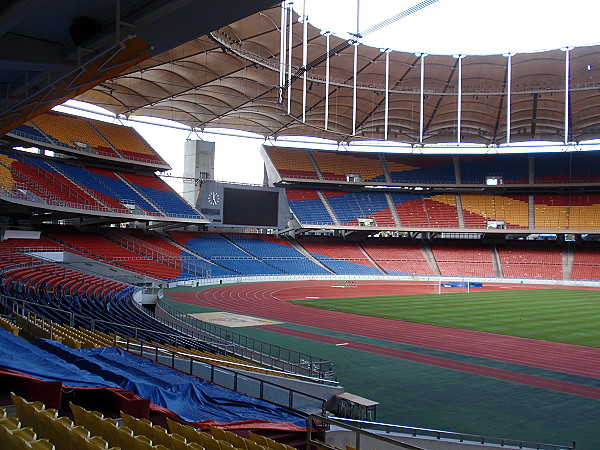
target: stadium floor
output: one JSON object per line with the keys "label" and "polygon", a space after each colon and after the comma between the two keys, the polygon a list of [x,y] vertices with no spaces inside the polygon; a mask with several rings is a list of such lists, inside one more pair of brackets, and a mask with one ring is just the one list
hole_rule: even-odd
{"label": "stadium floor", "polygon": [[[237,284],[168,293],[183,312],[228,311],[283,322],[279,324],[236,329],[244,334],[333,360],[337,378],[348,391],[380,402],[377,420],[406,425],[541,442],[569,444],[575,439],[578,448],[600,449],[600,440],[595,430],[600,429],[600,349],[573,345],[387,319],[305,307],[286,301],[310,297],[335,298],[435,292],[436,286],[419,283],[375,282],[362,281],[350,283],[316,281]],[[483,286],[487,290],[510,289],[509,284]],[[513,287],[530,289],[543,287],[518,285]]]}

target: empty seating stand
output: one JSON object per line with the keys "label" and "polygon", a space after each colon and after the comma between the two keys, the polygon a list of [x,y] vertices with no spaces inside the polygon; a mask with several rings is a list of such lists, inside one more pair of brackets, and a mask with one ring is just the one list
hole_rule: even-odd
{"label": "empty seating stand", "polygon": [[554,242],[536,241],[515,241],[503,247],[498,248],[499,255],[504,277],[533,278],[542,278],[563,279],[562,254],[562,248]]}
{"label": "empty seating stand", "polygon": [[201,218],[200,214],[190,205],[177,194],[173,191],[171,187],[154,174],[150,175],[139,174],[128,172],[120,171],[118,175],[132,185],[146,197],[151,199],[166,215],[174,217],[181,217],[197,219]]}
{"label": "empty seating stand", "polygon": [[312,163],[308,156],[308,151],[303,149],[271,147],[265,147],[266,152],[270,160],[282,178],[304,179],[315,180],[319,178]]}
{"label": "empty seating stand", "polygon": [[355,275],[382,274],[381,270],[377,268],[360,248],[357,243],[351,242],[347,242],[325,237],[307,237],[298,241],[302,246],[318,260],[336,274],[353,274]]}
{"label": "empty seating stand", "polygon": [[376,226],[396,226],[394,219],[391,213],[384,193],[380,192],[365,192],[349,193],[330,191],[325,191],[324,194],[340,223],[346,225],[359,225],[358,218],[374,219]]}
{"label": "empty seating stand", "polygon": [[333,225],[334,221],[323,203],[316,190],[312,189],[286,189],[286,192],[290,208],[300,223],[304,224],[327,225]]}
{"label": "empty seating stand", "polygon": [[319,168],[321,173],[326,180],[339,180],[341,181],[354,180],[358,178],[362,181],[385,181],[385,176],[383,167],[382,167],[379,154],[375,153],[355,152],[337,152],[317,150],[312,150],[311,153]]}

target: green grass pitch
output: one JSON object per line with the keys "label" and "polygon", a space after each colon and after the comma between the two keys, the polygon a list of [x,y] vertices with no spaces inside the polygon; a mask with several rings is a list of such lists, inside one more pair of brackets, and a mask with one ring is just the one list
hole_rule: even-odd
{"label": "green grass pitch", "polygon": [[559,289],[541,289],[537,290],[519,290],[484,292],[477,291],[453,293],[387,296],[381,297],[362,297],[356,298],[299,300],[293,303],[325,309],[443,326],[481,331],[596,347],[600,347],[600,291]]}

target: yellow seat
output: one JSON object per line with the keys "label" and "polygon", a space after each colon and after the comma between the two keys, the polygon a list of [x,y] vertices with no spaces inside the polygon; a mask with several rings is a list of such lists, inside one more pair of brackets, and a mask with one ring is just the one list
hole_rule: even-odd
{"label": "yellow seat", "polygon": [[166,418],[167,427],[168,427],[170,433],[173,434],[178,434],[182,436],[184,436],[184,425],[178,422],[172,420],[168,418]]}
{"label": "yellow seat", "polygon": [[151,422],[146,419],[138,419],[125,413],[121,412],[120,414],[124,424],[126,426],[133,430],[134,434],[137,436],[141,435],[152,439],[153,433],[152,428],[153,426]]}
{"label": "yellow seat", "polygon": [[253,441],[260,445],[265,447],[269,447],[269,444],[267,438],[261,435],[251,432],[249,432],[249,439]]}
{"label": "yellow seat", "polygon": [[133,445],[132,449],[137,450],[154,450],[154,447],[151,440],[148,437],[139,435],[140,436],[135,436],[132,441]]}
{"label": "yellow seat", "polygon": [[30,428],[23,428],[15,430],[6,430],[5,438],[8,443],[8,448],[17,449],[26,449],[29,443],[36,440],[36,435],[34,431]]}
{"label": "yellow seat", "polygon": [[262,446],[256,442],[252,440],[246,439],[246,446],[247,450],[263,450],[265,447]]}
{"label": "yellow seat", "polygon": [[172,447],[170,447],[174,450],[185,450],[189,448],[188,444],[185,438],[182,436],[178,434],[172,433],[171,436],[172,442],[171,440]]}
{"label": "yellow seat", "polygon": [[82,406],[77,405],[72,402],[69,402],[69,406],[73,415],[74,421],[76,425],[86,426],[85,425],[85,424],[87,417],[88,411],[81,407]]}
{"label": "yellow seat", "polygon": [[118,426],[117,422],[111,418],[105,418],[103,419],[98,419],[99,433],[96,435],[101,437],[108,442],[108,445],[112,447],[120,446],[120,442],[119,438],[116,433]]}
{"label": "yellow seat", "polygon": [[85,449],[88,450],[104,450],[109,448],[108,442],[98,436],[94,436],[87,439],[86,440],[86,444]]}
{"label": "yellow seat", "polygon": [[[54,443],[62,449],[69,448],[73,449],[78,448],[74,440],[75,435],[73,433],[74,426],[71,420],[67,417],[53,418],[49,416],[47,424],[50,435],[45,435],[50,441]],[[86,438],[89,433],[85,430]]]}
{"label": "yellow seat", "polygon": [[189,449],[200,450],[206,450],[200,444],[193,442],[191,443],[189,443],[188,446]]}
{"label": "yellow seat", "polygon": [[211,426],[210,431],[213,437],[219,440],[226,441],[227,441],[227,435],[225,431],[221,429]]}
{"label": "yellow seat", "polygon": [[115,430],[116,440],[119,444],[117,446],[122,448],[123,450],[133,448],[134,444],[134,435],[133,431],[129,428],[125,426],[121,426]]}
{"label": "yellow seat", "polygon": [[12,430],[17,429],[21,427],[21,423],[17,417],[7,416],[8,417],[1,418],[0,421],[0,426],[3,426],[8,429]]}
{"label": "yellow seat", "polygon": [[231,444],[233,447],[244,450],[247,450],[246,440],[240,436],[239,436],[234,433],[229,431],[225,431],[227,438],[227,442]]}
{"label": "yellow seat", "polygon": [[218,440],[219,448],[222,450],[231,450],[236,448],[230,443],[226,441]]}
{"label": "yellow seat", "polygon": [[173,443],[172,436],[168,433],[166,429],[158,425],[154,425],[152,428],[152,442],[156,445],[161,444],[168,448],[172,448]]}
{"label": "yellow seat", "polygon": [[28,444],[31,449],[38,450],[55,450],[55,447],[53,443],[46,439],[38,439],[40,440],[36,440],[28,442]]}
{"label": "yellow seat", "polygon": [[[79,430],[73,432],[74,429],[79,427],[75,427],[70,433],[68,438],[72,449],[87,449],[87,442],[89,437],[89,433]],[[65,448],[64,440],[59,447],[59,450],[61,450]]]}
{"label": "yellow seat", "polygon": [[203,441],[205,437],[212,439],[212,437],[210,434],[199,431],[188,425],[182,425],[183,429],[183,435],[188,443],[193,442],[197,443],[204,446]]}
{"label": "yellow seat", "polygon": [[213,438],[210,434],[206,433],[200,433],[201,443],[202,446],[207,450],[221,450],[219,443],[219,441]]}

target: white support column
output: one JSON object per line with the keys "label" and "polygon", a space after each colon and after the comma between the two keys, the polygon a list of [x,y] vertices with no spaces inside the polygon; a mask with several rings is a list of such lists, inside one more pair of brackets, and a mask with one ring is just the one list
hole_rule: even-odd
{"label": "white support column", "polygon": [[458,102],[457,109],[457,144],[461,145],[461,124],[462,102],[462,60],[466,55],[459,54],[457,55],[453,55],[458,61],[458,91],[457,104]]}
{"label": "white support column", "polygon": [[564,117],[564,142],[567,146],[569,142],[569,115],[570,75],[570,51],[575,47],[567,47],[561,48],[565,53],[565,94]]}
{"label": "white support column", "polygon": [[356,129],[357,107],[357,62],[358,44],[358,40],[353,42],[354,49],[353,72],[353,78],[354,82],[353,89],[353,103],[352,124],[352,135],[356,135]]}
{"label": "white support column", "polygon": [[327,53],[326,62],[326,69],[325,92],[325,104],[324,125],[324,129],[328,130],[329,103],[329,94],[330,72],[330,54],[329,56],[330,49],[330,40],[331,32],[326,31],[322,33],[326,38],[326,55]]}
{"label": "white support column", "polygon": [[385,53],[386,70],[385,75],[385,91],[384,114],[384,140],[388,140],[389,116],[389,86],[390,70],[389,55],[391,51],[389,48],[380,49],[380,51]]}
{"label": "white support column", "polygon": [[281,3],[281,13],[280,36],[280,45],[279,84],[280,88],[279,101],[281,104],[283,101],[283,95],[284,87],[286,76],[286,43],[287,13],[285,1]]}
{"label": "white support column", "polygon": [[506,90],[507,94],[506,103],[506,145],[510,144],[511,128],[511,116],[512,102],[511,98],[512,92],[512,57],[516,53],[511,52],[503,54],[507,59],[507,85]]}
{"label": "white support column", "polygon": [[429,55],[425,53],[416,53],[415,55],[420,58],[420,104],[420,111],[419,134],[419,144],[423,145],[424,123],[424,77],[425,61],[425,57]]}
{"label": "white support column", "polygon": [[302,122],[305,123],[306,121],[306,114],[307,92],[307,73],[306,69],[307,63],[307,33],[308,21],[306,13],[306,0],[303,0],[303,36],[302,43],[303,41],[302,66],[304,71],[303,76],[303,105]]}
{"label": "white support column", "polygon": [[289,24],[288,47],[288,59],[287,82],[288,87],[287,92],[288,97],[287,100],[287,111],[290,115],[291,110],[292,76],[292,60],[293,38],[293,13],[292,2],[288,3],[289,14],[289,18],[288,22]]}

